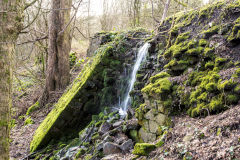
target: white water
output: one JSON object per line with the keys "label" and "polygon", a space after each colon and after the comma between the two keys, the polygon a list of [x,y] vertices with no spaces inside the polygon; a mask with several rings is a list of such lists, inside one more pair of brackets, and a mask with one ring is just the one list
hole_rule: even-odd
{"label": "white water", "polygon": [[148,47],[149,49],[150,45],[149,43],[145,43],[139,50],[137,55],[137,59],[134,65],[133,70],[131,74],[130,80],[128,84],[127,94],[126,95],[123,102],[119,110],[119,114],[123,116],[127,114],[128,105],[130,100],[130,95],[129,95],[132,90],[134,86],[134,84],[136,80],[136,74],[141,64],[141,63],[145,58],[148,52]]}

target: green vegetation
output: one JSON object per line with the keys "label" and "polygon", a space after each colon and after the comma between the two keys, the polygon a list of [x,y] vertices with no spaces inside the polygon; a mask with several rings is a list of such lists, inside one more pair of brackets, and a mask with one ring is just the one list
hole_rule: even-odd
{"label": "green vegetation", "polygon": [[24,125],[34,124],[34,121],[30,118],[32,117],[28,117],[24,122]]}
{"label": "green vegetation", "polygon": [[30,107],[28,109],[26,113],[26,115],[30,115],[30,114],[38,109],[39,109],[39,102],[38,101]]}

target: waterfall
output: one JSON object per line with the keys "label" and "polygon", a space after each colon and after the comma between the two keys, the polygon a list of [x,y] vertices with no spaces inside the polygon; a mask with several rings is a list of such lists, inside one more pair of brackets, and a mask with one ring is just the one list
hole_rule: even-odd
{"label": "waterfall", "polygon": [[145,43],[139,50],[137,55],[137,59],[134,65],[129,82],[128,81],[128,86],[127,90],[126,95],[122,103],[121,104],[119,111],[119,114],[124,116],[125,115],[127,114],[127,111],[130,99],[130,93],[132,90],[134,86],[135,80],[136,82],[136,77],[137,71],[138,71],[142,61],[144,60],[148,52],[148,47],[149,49],[150,45],[149,43]]}

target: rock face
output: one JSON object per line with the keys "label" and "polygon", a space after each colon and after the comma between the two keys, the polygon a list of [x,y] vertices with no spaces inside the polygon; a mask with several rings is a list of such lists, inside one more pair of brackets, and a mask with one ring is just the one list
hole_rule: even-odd
{"label": "rock face", "polygon": [[136,84],[132,93],[133,101],[133,106],[137,106],[136,115],[141,126],[139,133],[141,139],[145,142],[149,142],[154,141],[157,137],[162,135],[165,129],[171,127],[171,121],[170,117],[182,112],[186,112],[191,117],[205,116],[218,113],[225,110],[230,106],[236,105],[240,99],[239,93],[240,79],[239,58],[240,38],[239,30],[240,20],[240,5],[239,1],[235,1],[228,3],[222,1],[195,11],[191,11],[170,17],[163,22],[159,29],[159,34],[152,40],[147,61],[140,71],[138,72]]}
{"label": "rock face", "polygon": [[[143,39],[146,35],[146,33],[142,31],[136,30],[123,33],[112,33],[106,34],[105,40],[103,40],[105,34],[100,34],[103,42],[100,44],[109,42],[106,44],[101,46],[97,51],[95,56],[87,63],[73,83],[65,92],[53,109],[39,127],[36,132],[30,147],[32,152],[44,146],[52,139],[57,139],[62,136],[66,136],[74,131],[83,129],[91,120],[91,116],[98,113],[108,107],[113,106],[118,102],[120,98],[124,96],[127,89],[125,86],[129,77],[125,75],[130,69],[134,62],[136,47],[143,43]],[[129,36],[134,38],[128,38]],[[94,44],[98,46],[99,44]]]}

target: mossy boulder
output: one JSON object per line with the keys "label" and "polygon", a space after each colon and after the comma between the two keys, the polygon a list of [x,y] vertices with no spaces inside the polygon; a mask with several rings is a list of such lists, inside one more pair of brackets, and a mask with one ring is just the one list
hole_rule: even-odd
{"label": "mossy boulder", "polygon": [[134,147],[134,149],[132,153],[138,155],[146,156],[157,147],[153,144],[145,143],[136,143]]}

